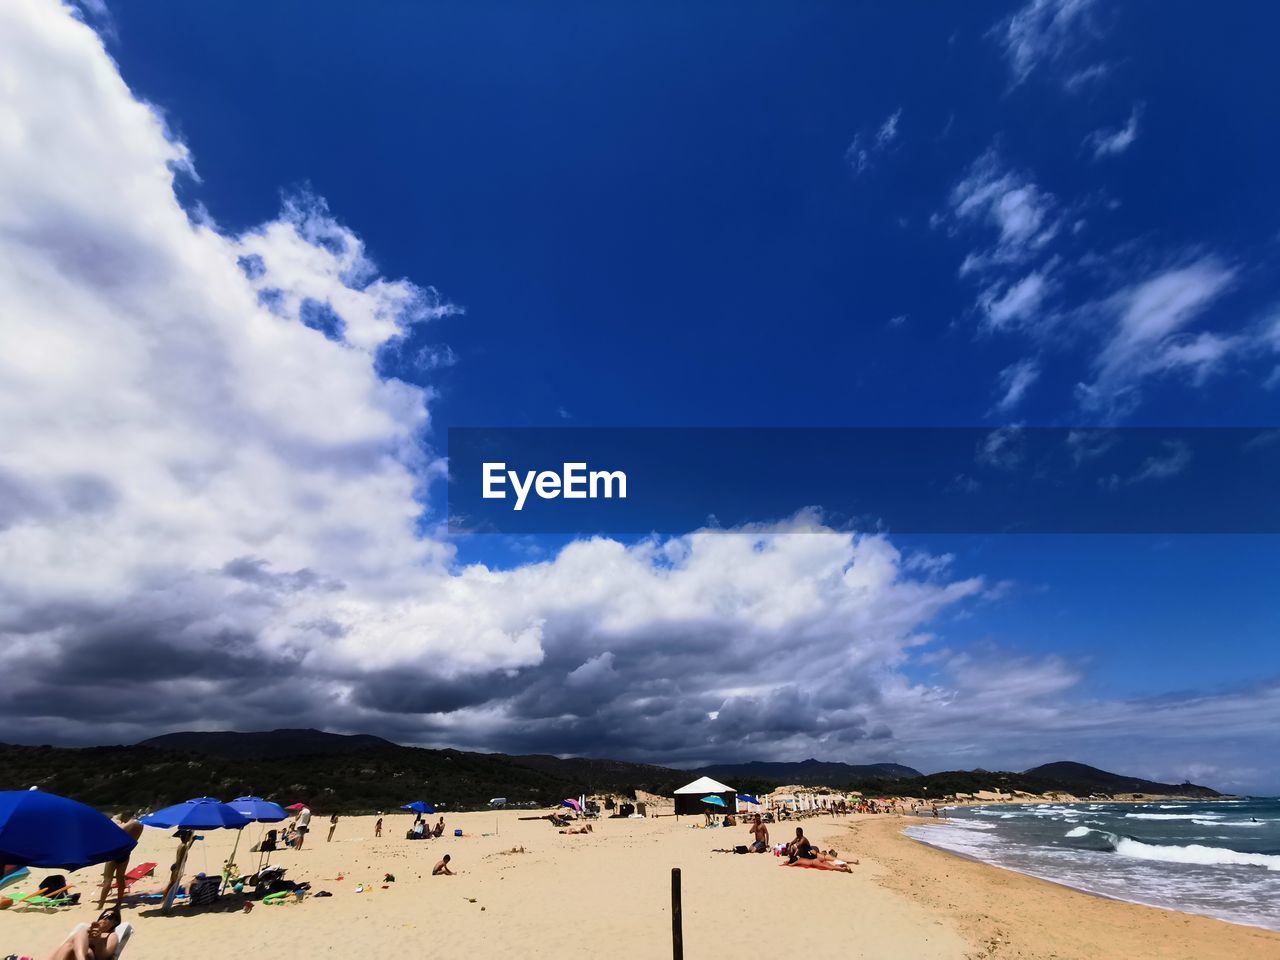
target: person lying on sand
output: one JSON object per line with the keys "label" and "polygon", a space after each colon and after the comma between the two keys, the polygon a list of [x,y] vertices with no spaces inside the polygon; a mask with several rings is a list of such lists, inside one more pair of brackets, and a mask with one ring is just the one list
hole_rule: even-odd
{"label": "person lying on sand", "polygon": [[756,814],[753,819],[749,832],[753,839],[751,846],[751,850],[756,853],[764,853],[769,847],[769,836],[767,828],[763,822],[760,814]]}
{"label": "person lying on sand", "polygon": [[787,863],[780,864],[785,867],[798,867],[822,870],[851,873],[851,866],[846,862],[811,848],[815,854],[813,858],[790,859]]}
{"label": "person lying on sand", "polygon": [[575,827],[567,829],[563,829],[559,830],[559,833],[572,835],[585,834],[593,832],[591,824],[587,824],[580,827]]}
{"label": "person lying on sand", "polygon": [[81,926],[72,932],[61,945],[50,954],[49,960],[109,960],[114,954],[118,945],[118,936],[116,932],[122,921],[120,911],[116,909],[103,911],[97,920],[85,927]]}
{"label": "person lying on sand", "polygon": [[447,876],[454,876],[455,874],[450,870],[448,865],[451,858],[447,853],[433,868],[432,872],[432,876],[442,875]]}

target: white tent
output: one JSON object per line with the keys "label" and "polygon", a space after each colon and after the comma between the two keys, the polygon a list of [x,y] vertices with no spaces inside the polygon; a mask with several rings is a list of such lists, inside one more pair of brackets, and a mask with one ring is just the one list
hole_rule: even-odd
{"label": "white tent", "polygon": [[709,777],[704,776],[674,791],[676,795],[695,794],[703,795],[729,793],[737,792],[733,788],[725,785]]}
{"label": "white tent", "polygon": [[675,811],[676,815],[703,814],[713,808],[702,802],[702,798],[711,795],[719,797],[723,802],[723,810],[730,813],[736,812],[736,789],[704,776],[682,787],[675,790]]}

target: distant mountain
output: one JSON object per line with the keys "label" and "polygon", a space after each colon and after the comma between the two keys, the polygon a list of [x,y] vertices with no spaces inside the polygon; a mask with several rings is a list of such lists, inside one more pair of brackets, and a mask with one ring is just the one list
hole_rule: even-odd
{"label": "distant mountain", "polygon": [[262,758],[319,754],[346,754],[365,750],[398,747],[393,743],[379,737],[364,734],[350,735],[335,734],[313,729],[278,729],[273,731],[251,732],[213,731],[188,731],[169,733],[141,741],[138,745],[164,750],[230,757],[249,757]]}
{"label": "distant mountain", "polygon": [[40,787],[113,812],[152,809],[192,797],[258,795],[289,803],[305,799],[318,812],[348,814],[395,810],[408,801],[423,799],[445,809],[476,808],[495,796],[544,806],[588,792],[632,796],[637,789],[665,796],[697,776],[712,776],[748,793],[765,792],[780,784],[802,784],[860,790],[869,795],[936,799],[983,790],[1071,793],[1078,796],[1132,794],[1216,797],[1215,790],[1191,784],[1171,785],[1118,775],[1074,762],[1052,763],[1023,772],[954,771],[925,775],[899,764],[852,765],[811,759],[795,763],[716,764],[692,771],[608,759],[517,756],[401,746],[375,736],[330,734],[320,730],[284,730],[264,732],[183,732],[156,737],[137,745],[82,748],[0,745],[0,790]]}
{"label": "distant mountain", "polygon": [[881,763],[861,765],[822,761],[812,758],[797,762],[769,762],[757,761],[729,764],[713,764],[699,768],[693,772],[727,782],[737,779],[753,781],[776,781],[780,784],[843,786],[870,781],[897,780],[924,776],[919,771],[904,765],[892,763]]}
{"label": "distant mountain", "polygon": [[1114,794],[1125,793],[1139,793],[1159,795],[1176,794],[1186,796],[1216,797],[1222,795],[1210,788],[1189,783],[1167,784],[1134,777],[1115,774],[1081,763],[1070,761],[1057,761],[1026,770],[1023,775],[1034,780],[1052,785],[1059,785],[1078,795],[1085,792]]}

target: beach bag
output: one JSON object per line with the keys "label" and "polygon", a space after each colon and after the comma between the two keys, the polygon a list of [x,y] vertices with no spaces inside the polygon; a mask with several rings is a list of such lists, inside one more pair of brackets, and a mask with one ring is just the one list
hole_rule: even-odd
{"label": "beach bag", "polygon": [[749,848],[745,845],[736,845],[734,848],[734,854],[745,854],[749,853]]}

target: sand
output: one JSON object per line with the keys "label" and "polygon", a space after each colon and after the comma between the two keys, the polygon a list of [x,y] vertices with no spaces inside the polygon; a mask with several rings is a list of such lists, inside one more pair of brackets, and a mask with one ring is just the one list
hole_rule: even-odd
{"label": "sand", "polygon": [[[1090,958],[1280,958],[1280,935],[1095,898],[933,850],[901,836],[902,819],[885,817],[812,818],[803,822],[810,839],[862,860],[852,875],[786,868],[774,856],[713,853],[712,849],[746,842],[746,828],[690,829],[690,819],[600,820],[591,836],[564,836],[544,821],[520,821],[525,812],[445,814],[448,829],[462,828],[466,836],[429,841],[404,841],[409,815],[387,816],[383,839],[373,839],[374,817],[342,818],[332,844],[324,842],[328,819],[318,812],[305,850],[274,855],[291,877],[334,896],[242,912],[192,912],[180,907],[167,917],[152,905],[125,910],[136,929],[125,960],[217,953],[288,959],[325,955],[356,957],[662,958],[671,956],[670,870],[682,868],[686,957],[784,954],[820,958]],[[87,904],[50,914],[10,910],[0,914],[0,956],[12,952],[43,958],[75,923],[93,919],[97,869],[70,875]],[[213,830],[192,851],[187,870],[217,873],[234,835]],[[176,842],[165,831],[148,830],[133,859],[169,865]],[[445,853],[451,853],[457,877],[431,877],[430,868]],[[147,880],[140,887],[159,890],[161,880]],[[397,880],[383,888],[382,877],[389,871]],[[241,852],[241,866],[257,861]]]}

